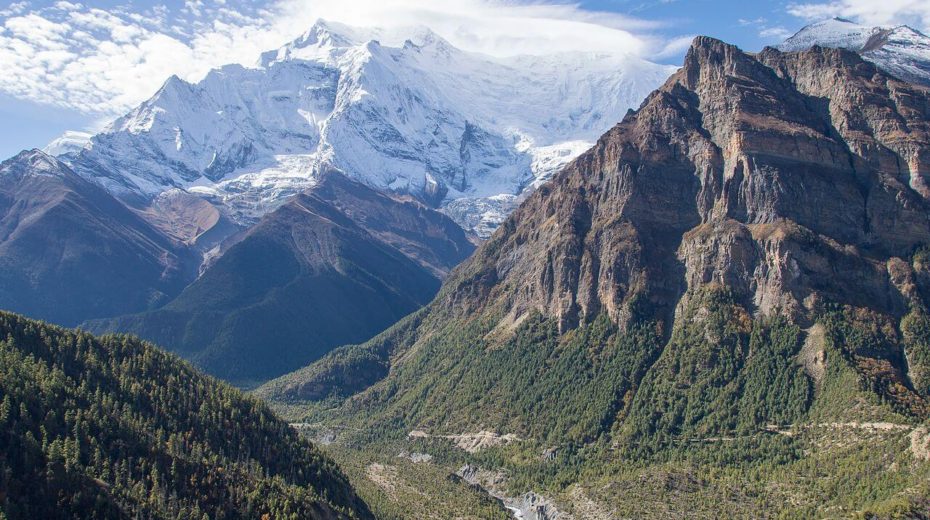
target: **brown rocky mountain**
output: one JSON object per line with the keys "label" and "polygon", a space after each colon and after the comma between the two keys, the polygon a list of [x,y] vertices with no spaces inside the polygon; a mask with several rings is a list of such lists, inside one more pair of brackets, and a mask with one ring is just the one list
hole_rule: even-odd
{"label": "brown rocky mountain", "polygon": [[146,202],[137,207],[133,208],[136,213],[165,235],[198,251],[207,252],[241,229],[241,228],[227,217],[214,205],[200,197],[179,189],[166,191],[151,201]]}
{"label": "brown rocky mountain", "polygon": [[762,315],[785,312],[799,319],[807,316],[817,300],[852,304],[899,316],[915,296],[903,282],[916,276],[897,259],[909,257],[917,247],[930,242],[930,102],[927,89],[888,78],[852,52],[829,49],[787,54],[767,49],[755,57],[719,41],[699,37],[688,54],[683,68],[553,182],[529,199],[469,266],[478,268],[477,283],[469,280],[451,295],[476,291],[504,299],[515,320],[534,309],[559,318],[563,331],[604,311],[617,322],[627,320],[632,297],[644,297],[664,315],[684,304],[679,298],[713,282],[730,288],[743,302]]}
{"label": "brown rocky mountain", "polygon": [[[449,281],[429,308],[366,346],[344,349],[310,367],[265,387],[264,395],[283,400],[314,399],[326,394],[348,395],[388,374],[387,368],[370,370],[373,357],[392,367],[387,379],[354,400],[379,400],[388,409],[403,410],[403,377],[419,380],[439,362],[416,357],[450,319],[476,326],[484,341],[504,342],[536,314],[554,321],[561,335],[605,316],[623,329],[648,319],[656,322],[664,343],[708,290],[724,289],[735,304],[756,319],[780,316],[807,328],[834,305],[879,317],[895,331],[903,315],[926,308],[927,264],[911,258],[930,238],[930,90],[889,77],[851,51],[818,48],[790,54],[771,49],[753,55],[711,38],[698,37],[688,53],[683,67],[593,147],[529,198]],[[896,331],[887,348],[850,353],[861,370],[882,366],[879,385],[915,411],[923,414],[927,405],[908,376],[930,358],[905,352]],[[416,388],[441,402],[438,390]],[[357,373],[371,373],[368,382],[360,382]],[[431,350],[434,359],[448,359]],[[353,371],[353,362],[367,368]]]}
{"label": "brown rocky mountain", "polygon": [[453,273],[430,305],[365,344],[340,348],[310,366],[266,384],[256,392],[325,434],[374,453],[390,450],[424,454],[464,476],[485,467],[498,495],[534,497],[584,518],[863,517],[926,517],[929,467],[924,449],[930,412],[930,248],[930,90],[894,79],[851,51],[819,48],[787,54],[770,48],[753,55],[708,37],[696,38],[681,69],[585,153],[529,197],[479,250]]}
{"label": "brown rocky mountain", "polygon": [[377,192],[336,172],[323,175],[315,187],[293,198],[242,235],[231,239],[223,255],[209,265],[202,275],[171,302],[156,311],[89,323],[91,330],[131,332],[187,357],[211,374],[242,384],[255,384],[312,362],[339,345],[364,341],[431,300],[449,270],[467,257],[475,249],[463,232],[451,219],[414,201]]}
{"label": "brown rocky mountain", "polygon": [[37,150],[24,152],[0,164],[0,307],[64,325],[75,325],[85,320],[152,308],[174,297],[195,276],[197,259],[178,243],[163,234],[96,185],[84,180],[59,161]]}

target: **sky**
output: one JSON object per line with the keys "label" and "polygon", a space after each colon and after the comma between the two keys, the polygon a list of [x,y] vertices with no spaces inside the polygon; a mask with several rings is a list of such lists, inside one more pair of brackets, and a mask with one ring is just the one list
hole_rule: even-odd
{"label": "sky", "polygon": [[27,148],[40,148],[67,130],[94,132],[152,95],[173,73],[189,81],[198,81],[212,68],[231,63],[252,64],[261,51],[277,48],[301,35],[319,18],[355,25],[393,27],[426,25],[462,49],[494,55],[582,50],[623,52],[661,63],[678,64],[696,34],[713,36],[752,51],[778,43],[812,21],[841,16],[866,25],[906,24],[930,34],[930,0],[577,0],[571,3],[560,0],[178,0],[163,2],[142,0],[0,0],[0,160]]}

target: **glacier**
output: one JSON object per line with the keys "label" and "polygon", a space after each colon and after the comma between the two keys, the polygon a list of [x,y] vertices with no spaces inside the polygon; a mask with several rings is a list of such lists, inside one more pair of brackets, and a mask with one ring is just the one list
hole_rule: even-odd
{"label": "glacier", "polygon": [[313,185],[319,173],[333,167],[375,188],[407,194],[445,211],[467,230],[486,238],[525,195],[581,153],[676,69],[624,53],[569,53],[496,57],[460,50],[424,26],[390,30],[353,27],[320,20],[294,42],[263,54],[254,66],[229,65],[213,70],[196,84],[170,77],[154,96],[86,141],[67,138],[50,146],[79,173],[136,207],[143,207],[168,190],[184,190],[214,204],[233,221],[248,226],[295,194]]}

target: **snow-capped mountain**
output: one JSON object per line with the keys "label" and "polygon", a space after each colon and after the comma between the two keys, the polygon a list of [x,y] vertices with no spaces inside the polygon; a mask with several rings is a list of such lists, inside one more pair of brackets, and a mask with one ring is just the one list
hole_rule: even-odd
{"label": "snow-capped mountain", "polygon": [[844,48],[859,52],[864,58],[874,63],[886,71],[905,80],[930,86],[930,37],[906,25],[890,27],[873,27],[863,26],[842,18],[835,18],[806,26],[779,46],[779,50],[788,51],[804,50],[813,46]]}
{"label": "snow-capped mountain", "polygon": [[320,21],[299,39],[263,55],[254,67],[231,65],[214,70],[196,85],[172,76],[152,98],[110,125],[69,161],[76,171],[125,199],[150,200],[166,190],[180,188],[207,198],[244,224],[277,207],[288,196],[309,187],[318,173],[332,166],[374,187],[407,193],[448,210],[461,224],[486,236],[516,203],[520,195],[578,155],[665,79],[673,69],[622,54],[573,53],[499,58],[461,51],[424,27],[394,32],[349,27]]}

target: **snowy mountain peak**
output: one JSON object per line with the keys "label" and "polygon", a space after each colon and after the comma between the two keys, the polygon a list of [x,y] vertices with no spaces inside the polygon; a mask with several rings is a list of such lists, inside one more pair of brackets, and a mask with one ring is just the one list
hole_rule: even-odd
{"label": "snowy mountain peak", "polygon": [[189,94],[194,85],[182,79],[176,75],[171,75],[166,81],[156,94],[154,98],[165,98],[169,97],[176,99],[181,98]]}
{"label": "snowy mountain peak", "polygon": [[919,31],[906,25],[901,25],[896,27],[886,28],[875,28],[872,35],[869,39],[862,47],[861,51],[866,52],[877,50],[888,45],[893,45],[912,48],[925,47],[930,43],[930,38]]}
{"label": "snowy mountain peak", "polygon": [[887,72],[907,81],[926,85],[930,85],[930,37],[906,25],[887,27],[867,27],[842,18],[835,18],[808,25],[777,47],[783,51],[799,51],[816,45],[824,47],[843,48],[859,52],[862,56]]}
{"label": "snowy mountain peak", "polygon": [[350,46],[359,43],[351,36],[354,32],[349,27],[319,19],[309,30],[291,45],[298,47],[317,46],[326,45],[344,47]]}
{"label": "snowy mountain peak", "polygon": [[564,54],[496,58],[460,50],[424,26],[401,29],[355,28],[321,20],[295,41],[263,54],[257,67],[226,66],[212,71],[195,85],[173,77],[152,98],[112,124],[72,161],[74,170],[119,195],[150,200],[169,189],[182,189],[210,200],[235,220],[247,224],[281,204],[286,198],[312,185],[319,172],[332,167],[377,188],[410,194],[445,209],[470,229],[490,232],[526,193],[570,161],[668,77],[674,69],[622,54]]}
{"label": "snowy mountain peak", "polygon": [[320,19],[300,37],[278,49],[263,53],[259,61],[258,67],[266,68],[276,63],[294,60],[326,62],[336,62],[345,54],[353,49],[364,49],[375,50],[382,47],[395,48],[407,50],[431,48],[436,52],[447,56],[458,50],[439,35],[427,27],[418,25],[388,30],[380,28],[358,28]]}
{"label": "snowy mountain peak", "polygon": [[872,35],[875,29],[857,24],[849,20],[841,18],[832,18],[804,26],[800,31],[783,42],[778,48],[783,51],[800,51],[814,46],[846,48],[857,50],[861,49]]}
{"label": "snowy mountain peak", "polygon": [[278,49],[263,53],[259,60],[259,67],[266,68],[276,63],[295,59],[308,60],[330,60],[335,52],[364,43],[366,35],[345,25],[319,19],[300,37]]}
{"label": "snowy mountain peak", "polygon": [[38,149],[33,149],[23,151],[12,158],[0,164],[0,177],[12,175],[20,177],[25,176],[52,176],[61,177],[71,174],[66,166],[55,158]]}

